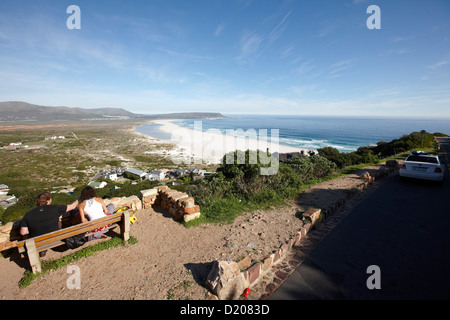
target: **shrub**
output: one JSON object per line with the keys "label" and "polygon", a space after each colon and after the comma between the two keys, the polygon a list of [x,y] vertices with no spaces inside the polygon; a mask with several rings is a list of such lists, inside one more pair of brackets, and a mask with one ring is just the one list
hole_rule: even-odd
{"label": "shrub", "polygon": [[380,158],[385,158],[407,151],[421,148],[423,142],[423,148],[432,148],[434,144],[434,136],[441,136],[444,134],[437,133],[433,134],[425,133],[422,140],[422,134],[419,132],[414,132],[408,135],[403,135],[400,139],[395,139],[390,142],[379,141],[375,146],[361,146],[357,151],[349,153],[340,153],[337,149],[330,147],[321,148],[317,150],[320,156],[324,157],[333,162],[341,169],[350,166],[365,163],[370,164],[377,163]]}
{"label": "shrub", "polygon": [[337,165],[338,168],[343,168],[347,166],[352,165],[352,161],[351,156],[346,155],[348,154],[340,153],[336,148],[328,147],[324,147],[326,148],[321,148],[317,150],[320,156],[321,156],[333,162]]}
{"label": "shrub", "polygon": [[290,167],[298,174],[302,180],[307,180],[315,178],[321,178],[333,172],[337,167],[335,163],[320,155],[315,155],[307,157],[298,157],[289,159],[284,163]]}
{"label": "shrub", "polygon": [[[255,152],[248,151],[244,152],[237,152],[227,155],[235,161],[227,165],[224,157],[222,164],[218,169],[217,174],[204,179],[199,183],[191,184],[186,188],[186,192],[195,198],[202,209],[202,215],[198,223],[202,221],[215,222],[232,222],[236,216],[245,211],[284,203],[286,199],[296,196],[307,181],[327,176],[336,169],[336,165],[322,156],[314,156],[290,159],[284,163],[279,163],[279,169],[276,174],[266,176],[260,174],[260,170],[263,166]],[[257,161],[250,162],[251,156],[256,156]]]}

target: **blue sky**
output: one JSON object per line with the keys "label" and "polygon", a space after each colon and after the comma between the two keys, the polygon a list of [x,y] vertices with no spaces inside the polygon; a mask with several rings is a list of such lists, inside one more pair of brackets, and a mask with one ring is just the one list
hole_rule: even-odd
{"label": "blue sky", "polygon": [[[193,111],[236,113],[313,115],[450,117],[450,2],[446,0],[414,1],[377,0],[285,1],[242,0],[126,1],[46,1],[0,0],[0,101],[18,100],[41,105],[93,108],[100,107],[121,107],[133,112],[146,114]],[[81,30],[67,29],[67,7],[73,4],[81,8]],[[370,15],[365,10],[374,3],[381,9],[381,29],[368,30],[366,22]]]}

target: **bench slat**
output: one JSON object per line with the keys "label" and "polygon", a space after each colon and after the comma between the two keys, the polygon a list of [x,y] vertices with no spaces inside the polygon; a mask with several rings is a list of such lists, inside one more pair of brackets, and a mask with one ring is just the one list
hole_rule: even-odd
{"label": "bench slat", "polygon": [[[45,250],[60,246],[65,244],[65,242],[61,240],[59,240],[46,244],[47,245],[42,245],[36,248],[37,252],[45,251]],[[116,223],[112,223],[107,229],[104,230],[111,230],[116,228],[120,226]],[[21,246],[23,247],[18,248],[20,254],[21,252],[22,256],[25,251],[25,246]],[[87,233],[86,236],[88,236]]]}
{"label": "bench slat", "polygon": [[[78,231],[80,232],[75,232],[68,234],[64,235],[60,235],[60,236],[48,239],[37,242],[36,243],[37,250],[40,251],[54,247],[58,245],[57,243],[61,242],[64,243],[63,240],[78,234],[86,233],[86,232],[92,230],[90,229],[86,231],[82,230]],[[105,231],[111,229],[115,228],[119,225],[116,223],[112,223],[109,227],[105,229]],[[88,234],[84,235],[88,237]],[[105,224],[101,225],[99,226],[105,226],[103,225]],[[94,229],[96,228],[95,226]]]}

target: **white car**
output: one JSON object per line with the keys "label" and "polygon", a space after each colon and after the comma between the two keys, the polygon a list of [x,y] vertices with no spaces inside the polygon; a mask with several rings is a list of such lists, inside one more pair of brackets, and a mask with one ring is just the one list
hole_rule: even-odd
{"label": "white car", "polygon": [[444,180],[445,168],[445,164],[441,163],[437,155],[430,155],[424,152],[414,152],[406,158],[400,168],[399,172],[399,176],[402,177],[429,180],[442,182]]}

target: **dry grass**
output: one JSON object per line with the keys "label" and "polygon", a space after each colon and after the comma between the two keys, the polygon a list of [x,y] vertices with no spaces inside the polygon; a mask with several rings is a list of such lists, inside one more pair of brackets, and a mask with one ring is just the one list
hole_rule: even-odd
{"label": "dry grass", "polygon": [[[2,162],[0,169],[0,182],[8,185],[18,194],[37,188],[50,188],[70,185],[75,186],[83,184],[91,178],[102,169],[109,166],[119,166],[132,167],[150,170],[161,167],[172,167],[171,160],[157,153],[145,154],[150,150],[155,150],[171,147],[167,145],[162,145],[145,138],[141,135],[135,134],[132,130],[134,126],[142,124],[144,122],[118,121],[97,121],[93,122],[78,123],[28,124],[20,123],[3,125],[0,131],[0,146],[6,146],[13,142],[20,142],[24,145],[29,145],[29,149],[0,149],[0,155]],[[45,137],[65,135],[66,140],[45,140]]]}

